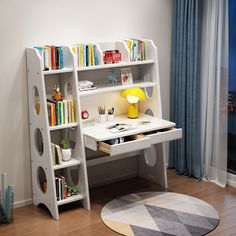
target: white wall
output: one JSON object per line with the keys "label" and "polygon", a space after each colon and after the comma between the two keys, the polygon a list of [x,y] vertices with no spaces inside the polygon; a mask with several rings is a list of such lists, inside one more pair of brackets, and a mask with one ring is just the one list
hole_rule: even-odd
{"label": "white wall", "polygon": [[54,43],[61,44],[82,41],[106,41],[126,38],[129,37],[140,37],[153,39],[158,47],[162,96],[163,114],[166,119],[169,115],[169,98],[170,56],[172,13],[172,0],[121,0],[117,1],[111,0],[102,0],[98,1],[86,0],[72,0],[68,1],[62,0],[26,0],[22,1],[16,0],[0,0],[0,75],[1,79],[0,98],[0,172],[7,172],[9,183],[13,185],[15,190],[15,201],[20,202],[31,198],[30,148],[29,143],[27,92],[27,86],[25,56],[25,48],[30,46]]}

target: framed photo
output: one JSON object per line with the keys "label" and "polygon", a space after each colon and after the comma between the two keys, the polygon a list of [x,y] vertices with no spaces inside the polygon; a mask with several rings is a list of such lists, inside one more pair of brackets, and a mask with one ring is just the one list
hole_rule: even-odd
{"label": "framed photo", "polygon": [[121,74],[121,79],[122,85],[128,84],[132,84],[133,83],[132,72],[130,68],[122,68],[121,70],[120,68]]}

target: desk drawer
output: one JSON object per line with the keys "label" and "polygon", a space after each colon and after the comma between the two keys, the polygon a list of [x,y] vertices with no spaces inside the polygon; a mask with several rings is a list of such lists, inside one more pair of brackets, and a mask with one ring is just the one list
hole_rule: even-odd
{"label": "desk drawer", "polygon": [[165,129],[159,130],[152,132],[143,134],[145,135],[145,136],[150,138],[150,144],[155,144],[165,142],[182,138],[182,129],[177,129],[172,127],[172,128]]}
{"label": "desk drawer", "polygon": [[134,135],[129,137],[131,139],[128,141],[126,141],[122,143],[111,145],[105,142],[99,142],[98,144],[98,148],[99,150],[109,154],[112,155],[116,155],[126,153],[133,151],[149,148],[151,144],[150,142],[150,138],[143,135]]}

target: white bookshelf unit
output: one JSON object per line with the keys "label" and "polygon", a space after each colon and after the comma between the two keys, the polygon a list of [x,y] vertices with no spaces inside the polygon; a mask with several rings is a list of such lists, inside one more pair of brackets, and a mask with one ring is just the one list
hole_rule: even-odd
{"label": "white bookshelf unit", "polygon": [[[148,178],[167,188],[167,178],[166,174],[164,142],[181,138],[182,130],[175,127],[175,123],[162,119],[161,98],[157,53],[157,49],[152,40],[145,40],[146,59],[142,61],[130,61],[130,51],[124,41],[101,43],[96,44],[96,53],[98,65],[83,67],[78,67],[78,57],[71,47],[63,46],[65,67],[61,70],[43,71],[42,59],[36,49],[32,48],[27,49],[27,62],[30,128],[31,146],[31,152],[33,187],[33,205],[45,204],[55,219],[59,219],[58,206],[75,201],[81,201],[86,209],[90,210],[90,206],[87,171],[87,166],[101,165],[105,163],[138,156],[138,172],[140,177]],[[65,98],[72,96],[75,102],[76,119],[74,123],[57,126],[49,126],[48,122],[46,98],[51,94],[55,83],[59,83]],[[65,134],[72,133],[71,138],[74,142],[73,155],[70,161],[57,166],[53,165],[50,144]],[[139,102],[139,116],[136,120],[127,118],[128,101],[119,95],[122,90],[136,87],[143,88],[148,100],[144,102]],[[59,201],[56,197],[55,174],[58,170],[62,172],[69,184],[73,184],[79,188],[79,194]],[[110,108],[115,107],[115,120],[103,123],[98,123],[98,113],[97,108],[101,105]],[[122,58],[121,62],[113,64],[103,64],[103,52],[107,50],[120,50]],[[113,133],[107,130],[107,127],[118,123],[124,123],[135,127],[135,129],[117,133]],[[133,84],[121,85],[120,72],[121,68],[130,68],[133,79]],[[78,87],[79,81],[91,80],[97,89],[85,91],[80,91]],[[111,71],[115,71],[117,78],[117,83],[113,85],[106,84],[106,78]],[[112,145],[107,144],[107,140],[123,138],[125,142]],[[89,120],[82,120],[80,113],[86,109],[89,113]],[[41,178],[47,178],[47,192],[42,191]],[[40,100],[40,114],[35,111],[35,103]],[[78,181],[74,181],[77,176]]]}

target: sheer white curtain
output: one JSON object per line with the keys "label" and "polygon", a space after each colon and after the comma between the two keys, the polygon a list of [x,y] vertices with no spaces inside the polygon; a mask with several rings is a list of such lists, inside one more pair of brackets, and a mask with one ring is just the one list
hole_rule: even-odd
{"label": "sheer white curtain", "polygon": [[225,186],[227,179],[227,103],[228,81],[228,0],[205,0],[203,3],[203,27],[202,38],[201,83],[201,123],[202,143],[203,173],[205,178],[212,181],[221,186]]}

